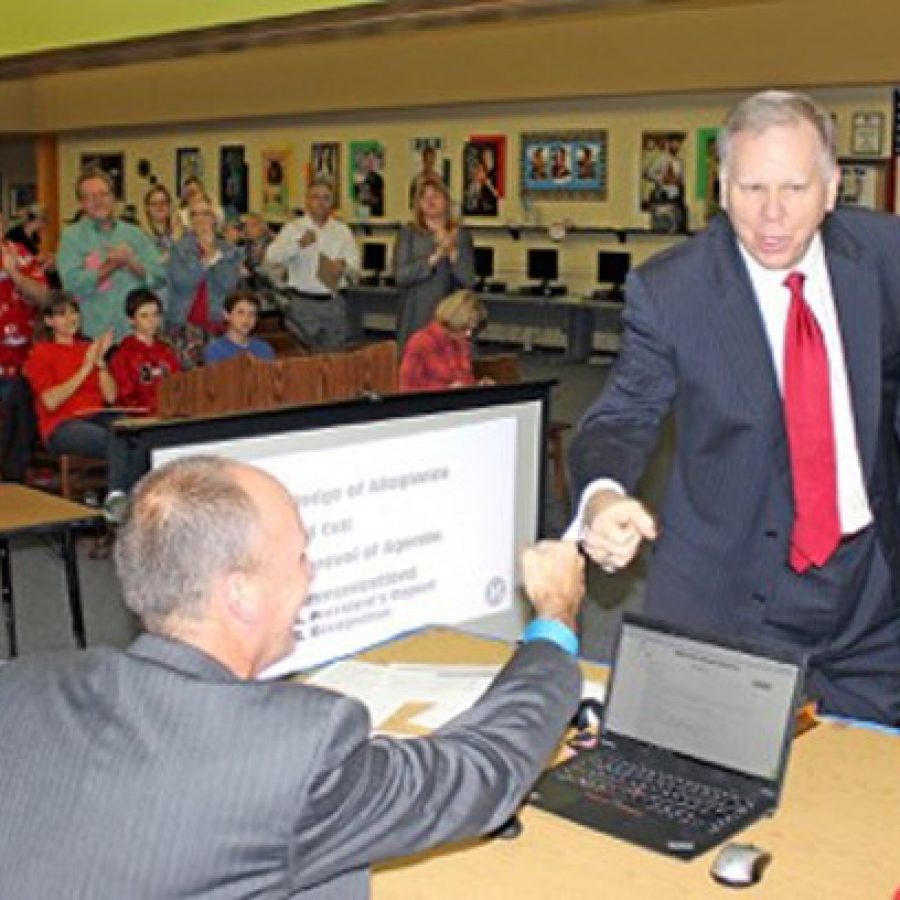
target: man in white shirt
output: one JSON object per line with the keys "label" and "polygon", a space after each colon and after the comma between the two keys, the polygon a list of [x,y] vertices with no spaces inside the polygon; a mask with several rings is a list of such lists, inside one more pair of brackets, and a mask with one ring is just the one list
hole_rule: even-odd
{"label": "man in white shirt", "polygon": [[350,278],[356,277],[360,268],[359,250],[348,226],[332,217],[334,197],[332,184],[326,178],[315,178],[310,184],[306,197],[306,214],[286,224],[266,251],[266,264],[286,266],[288,290],[282,296],[282,308],[289,326],[306,345],[313,349],[334,350],[343,348],[346,344],[347,322],[345,302],[340,292]]}
{"label": "man in white shirt", "polygon": [[[722,215],[702,234],[640,267],[629,278],[622,350],[601,397],[588,409],[571,449],[572,477],[581,499],[575,530],[592,558],[610,574],[629,564],[646,539],[655,543],[646,590],[646,610],[659,618],[784,649],[809,658],[808,693],[829,713],[900,723],[900,556],[897,539],[899,455],[895,420],[900,379],[900,219],[864,211],[834,210],[839,179],[831,116],[804,95],[770,91],[743,100],[729,115],[720,135]],[[660,524],[633,496],[665,415],[674,413],[677,441]],[[796,391],[798,373],[816,371],[815,387]],[[811,431],[816,434],[815,452],[804,454]],[[810,335],[817,361],[810,366]],[[808,430],[794,429],[800,415]]]}

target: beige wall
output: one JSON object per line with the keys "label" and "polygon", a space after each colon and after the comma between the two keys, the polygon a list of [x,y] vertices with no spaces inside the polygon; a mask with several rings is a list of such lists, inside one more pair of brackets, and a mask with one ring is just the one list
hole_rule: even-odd
{"label": "beige wall", "polygon": [[33,97],[33,83],[22,81],[0,81],[0,134],[32,131],[36,130]]}
{"label": "beige wall", "polygon": [[[695,196],[696,128],[715,126],[738,92],[770,85],[809,87],[836,113],[846,154],[851,113],[870,109],[891,116],[891,85],[900,82],[900,54],[895,46],[900,10],[897,0],[690,0],[653,9],[613,10],[249,50],[45,76],[22,82],[0,82],[0,129],[56,132],[60,137],[60,211],[65,217],[75,208],[71,188],[82,152],[126,152],[128,202],[138,203],[147,185],[135,173],[137,158],[147,158],[164,184],[173,184],[175,147],[199,145],[205,152],[209,185],[218,185],[218,147],[226,142],[246,144],[251,180],[251,207],[260,207],[259,155],[262,148],[294,147],[297,183],[313,141],[380,140],[387,145],[387,220],[405,219],[406,190],[411,171],[407,141],[413,136],[439,135],[447,142],[454,169],[453,191],[459,195],[461,143],[472,133],[506,133],[509,137],[508,193],[497,223],[524,218],[518,195],[518,136],[522,131],[561,128],[606,128],[609,133],[609,196],[607,202],[538,203],[535,214],[542,225],[568,217],[581,226],[642,227],[648,223],[637,204],[641,130],[672,128],[690,132],[686,148],[692,226],[703,224]],[[562,246],[564,267],[575,284],[592,282],[593,251],[610,237],[574,234]],[[483,233],[477,239],[497,244],[500,276],[514,280],[522,265],[525,247],[498,233]],[[665,239],[642,237],[628,243],[638,260],[661,247]],[[346,158],[343,191],[346,214]]]}
{"label": "beige wall", "polygon": [[[455,103],[696,91],[777,85],[856,85],[900,82],[900,55],[895,47],[900,8],[895,0],[738,0],[711,2],[698,1],[646,10],[611,10],[534,20],[520,20],[200,56],[154,63],[44,76],[33,80],[35,130],[63,130],[123,125],[396,108]],[[0,128],[6,113],[0,106]]]}
{"label": "beige wall", "polygon": [[[61,211],[65,217],[76,207],[72,187],[84,152],[125,152],[127,164],[126,201],[139,205],[148,183],[136,174],[137,159],[147,158],[159,180],[171,187],[175,179],[175,147],[198,146],[203,150],[208,187],[217,190],[219,147],[224,144],[245,144],[250,171],[250,206],[261,208],[260,155],[263,149],[293,147],[295,183],[292,205],[302,204],[301,174],[313,141],[339,141],[343,146],[341,198],[343,216],[353,219],[347,183],[347,143],[356,140],[380,140],[386,147],[386,221],[406,220],[409,179],[415,170],[408,143],[413,136],[442,136],[452,163],[451,192],[458,197],[461,191],[461,154],[464,141],[472,134],[507,134],[507,194],[497,219],[472,220],[480,224],[500,225],[528,220],[519,196],[519,134],[526,131],[589,128],[606,128],[609,140],[609,188],[607,201],[555,202],[545,201],[534,204],[532,216],[545,230],[553,221],[571,219],[577,226],[646,228],[648,216],[639,209],[640,139],[643,130],[677,130],[689,133],[684,149],[692,226],[702,225],[702,204],[696,197],[697,129],[716,126],[737,95],[719,93],[550,102],[539,105],[518,103],[412,112],[298,118],[291,122],[273,119],[227,126],[181,127],[110,131],[99,135],[67,135],[60,140],[60,183]],[[858,110],[882,112],[889,121],[892,92],[886,88],[843,88],[817,91],[816,96],[837,116],[842,154],[849,152],[850,117]],[[577,232],[577,228],[560,246],[562,268],[571,287],[586,290],[592,286],[597,248],[616,248],[615,237]],[[550,245],[546,230],[514,242],[504,230],[477,232],[476,241],[496,246],[498,277],[513,282],[522,280],[526,246]],[[642,236],[630,239],[627,247],[638,261],[669,243],[670,238]],[[390,233],[376,231],[373,239],[390,241]]]}
{"label": "beige wall", "polygon": [[36,169],[34,140],[27,136],[22,138],[8,138],[0,139],[0,173],[2,177],[2,197],[0,197],[0,208],[9,219],[16,211],[10,208],[10,186],[22,184],[36,184]]}

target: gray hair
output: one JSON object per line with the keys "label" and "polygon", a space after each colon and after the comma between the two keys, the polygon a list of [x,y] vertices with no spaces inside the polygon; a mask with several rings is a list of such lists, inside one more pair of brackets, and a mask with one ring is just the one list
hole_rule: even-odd
{"label": "gray hair", "polygon": [[830,114],[806,94],[777,90],[769,90],[744,98],[730,111],[718,135],[717,146],[721,170],[726,176],[732,140],[738,134],[748,132],[759,134],[771,127],[781,125],[797,125],[805,121],[815,129],[821,142],[823,173],[829,177],[837,164],[837,156],[835,126]]}
{"label": "gray hair", "polygon": [[257,505],[235,478],[236,464],[214,456],[194,456],[171,462],[145,476],[136,487],[115,546],[115,561],[126,604],[151,631],[167,631],[167,621],[174,619],[202,620],[213,579],[236,572],[249,572],[257,569],[261,521]]}
{"label": "gray hair", "polygon": [[114,183],[112,177],[102,169],[95,165],[89,165],[80,172],[77,178],[75,188],[76,196],[81,199],[83,185],[88,181],[93,180],[98,180],[102,181],[110,192],[114,192]]}

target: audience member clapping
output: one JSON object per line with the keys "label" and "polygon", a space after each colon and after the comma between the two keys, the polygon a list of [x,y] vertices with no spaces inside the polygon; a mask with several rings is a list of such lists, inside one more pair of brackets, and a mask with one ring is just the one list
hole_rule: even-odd
{"label": "audience member clapping", "polygon": [[183,367],[188,368],[200,363],[203,347],[210,337],[220,333],[223,320],[223,305],[226,297],[236,289],[240,275],[242,251],[219,236],[218,227],[221,221],[213,204],[204,196],[192,201],[189,210],[191,228],[173,247],[167,266],[169,282],[169,300],[166,315],[169,332],[178,351]]}

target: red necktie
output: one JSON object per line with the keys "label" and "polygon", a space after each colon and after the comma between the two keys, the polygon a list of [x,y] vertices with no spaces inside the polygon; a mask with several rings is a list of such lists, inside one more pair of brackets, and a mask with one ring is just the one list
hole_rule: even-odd
{"label": "red necktie", "polygon": [[789,558],[791,568],[802,574],[812,565],[823,566],[837,548],[841,534],[837,498],[836,456],[829,379],[828,357],[822,333],[803,296],[804,274],[792,271],[783,282],[791,294],[785,337],[784,360],[784,407],[790,459],[795,511]]}

